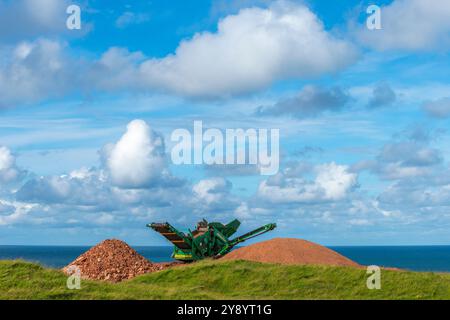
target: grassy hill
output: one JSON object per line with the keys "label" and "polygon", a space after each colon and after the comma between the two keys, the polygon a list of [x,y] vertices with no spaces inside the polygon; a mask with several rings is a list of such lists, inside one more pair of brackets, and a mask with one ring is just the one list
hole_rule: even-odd
{"label": "grassy hill", "polygon": [[66,276],[58,270],[44,268],[38,265],[21,261],[0,261],[0,299],[450,299],[450,274],[425,273],[383,270],[381,278],[382,286],[381,290],[368,290],[366,286],[367,276],[365,270],[345,267],[303,266],[290,266],[256,263],[244,261],[206,261],[145,275],[117,284],[83,280],[79,291],[66,289]]}

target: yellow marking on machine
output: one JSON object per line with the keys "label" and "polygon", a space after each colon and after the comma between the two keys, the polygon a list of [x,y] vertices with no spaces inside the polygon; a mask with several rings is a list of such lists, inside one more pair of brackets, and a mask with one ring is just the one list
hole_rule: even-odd
{"label": "yellow marking on machine", "polygon": [[176,259],[182,260],[187,259],[192,259],[192,255],[189,255],[175,254],[174,257]]}

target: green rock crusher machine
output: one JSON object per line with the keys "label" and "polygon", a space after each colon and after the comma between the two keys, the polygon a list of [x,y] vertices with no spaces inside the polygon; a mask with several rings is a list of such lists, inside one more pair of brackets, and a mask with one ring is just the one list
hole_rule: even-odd
{"label": "green rock crusher machine", "polygon": [[276,227],[276,223],[270,223],[233,239],[229,239],[237,230],[241,223],[236,219],[225,225],[218,222],[213,222],[209,223],[204,219],[197,224],[197,228],[193,231],[189,230],[187,234],[178,230],[168,223],[153,223],[146,225],[162,235],[174,245],[174,250],[171,258],[182,261],[195,261],[210,257],[218,258],[226,254],[236,245],[244,241],[272,230]]}

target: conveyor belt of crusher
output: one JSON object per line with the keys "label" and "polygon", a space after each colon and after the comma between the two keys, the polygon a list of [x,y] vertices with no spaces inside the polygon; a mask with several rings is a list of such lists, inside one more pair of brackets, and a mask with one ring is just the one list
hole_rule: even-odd
{"label": "conveyor belt of crusher", "polygon": [[162,235],[176,246],[181,249],[191,249],[191,248],[190,244],[186,242],[184,238],[180,236],[177,230],[168,223],[152,223],[150,226],[151,228]]}

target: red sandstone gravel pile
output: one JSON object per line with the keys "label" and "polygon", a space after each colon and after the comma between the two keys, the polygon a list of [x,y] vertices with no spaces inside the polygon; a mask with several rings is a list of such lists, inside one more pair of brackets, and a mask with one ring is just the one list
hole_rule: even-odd
{"label": "red sandstone gravel pile", "polygon": [[164,269],[174,263],[152,263],[139,254],[127,244],[122,241],[113,239],[111,240],[107,239],[95,246],[80,256],[62,270],[66,273],[71,273],[69,267],[76,266],[80,269],[82,278],[96,280],[104,280],[112,282],[117,282],[135,277],[135,276]]}
{"label": "red sandstone gravel pile", "polygon": [[286,264],[301,264],[324,265],[344,266],[361,267],[357,263],[343,256],[332,250],[320,245],[305,240],[290,238],[276,238],[271,240],[258,243],[237,249],[231,252],[222,258],[224,260],[247,260],[260,262]]}

